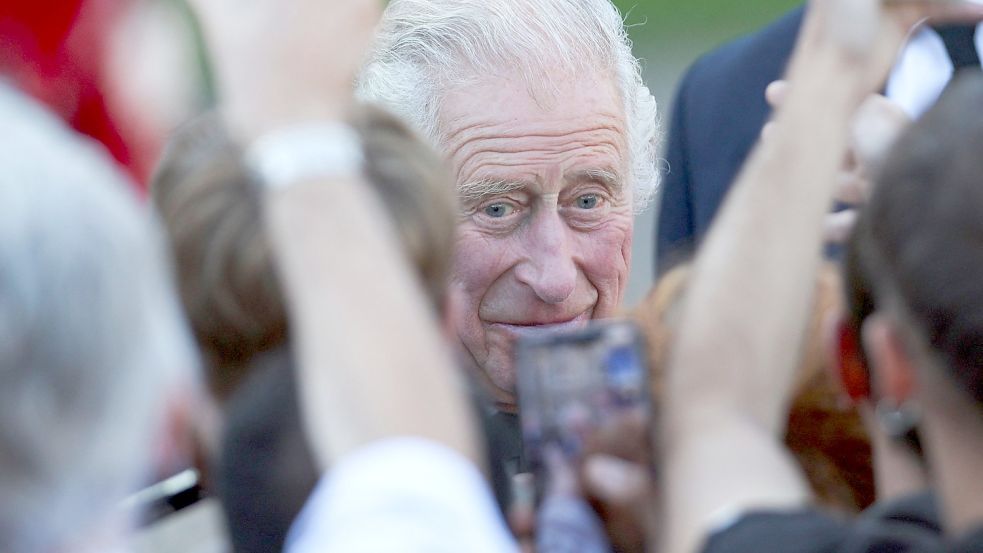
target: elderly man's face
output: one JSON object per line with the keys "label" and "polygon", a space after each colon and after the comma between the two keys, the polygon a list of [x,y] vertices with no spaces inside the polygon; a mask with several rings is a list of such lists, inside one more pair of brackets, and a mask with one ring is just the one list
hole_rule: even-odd
{"label": "elderly man's face", "polygon": [[459,186],[462,208],[451,289],[453,316],[460,340],[501,409],[515,409],[515,374],[512,352],[515,338],[538,326],[560,324],[576,329],[591,319],[613,316],[621,301],[629,270],[633,219],[631,191],[626,181],[628,164],[625,117],[613,80],[580,76],[563,83],[541,103],[531,96],[526,85],[518,80],[492,79],[450,91],[442,105],[441,126],[446,138],[444,144]]}

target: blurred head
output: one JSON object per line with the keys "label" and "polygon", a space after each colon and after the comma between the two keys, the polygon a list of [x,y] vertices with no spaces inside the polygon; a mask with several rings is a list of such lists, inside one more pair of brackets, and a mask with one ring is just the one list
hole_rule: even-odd
{"label": "blurred head", "polygon": [[[925,417],[944,420],[944,426],[981,425],[983,391],[983,291],[983,223],[983,189],[979,180],[983,170],[983,117],[976,108],[983,100],[983,77],[969,74],[954,82],[935,107],[900,138],[884,166],[867,209],[862,216],[851,239],[845,263],[849,313],[837,329],[838,356],[844,382],[854,398],[899,408],[882,411],[914,413],[903,407],[918,404]],[[908,423],[924,430],[917,417],[904,417]],[[892,435],[904,429],[890,428]]]}
{"label": "blurred head", "polygon": [[[213,391],[220,400],[226,398],[244,377],[254,356],[286,344],[288,325],[283,299],[263,221],[262,186],[242,162],[242,149],[229,138],[216,115],[206,115],[187,124],[171,139],[151,186],[152,198],[166,225],[177,264],[179,291],[196,337],[205,355]],[[409,258],[438,311],[443,307],[454,230],[452,189],[435,154],[397,119],[377,108],[362,108],[352,118],[364,145],[367,177],[387,210]]]}
{"label": "blurred head", "polygon": [[[827,369],[822,344],[822,324],[827,316],[840,308],[840,286],[832,266],[824,266],[817,277],[815,302],[798,369],[785,438],[785,443],[804,471],[817,501],[826,507],[846,512],[858,512],[872,503],[875,498],[870,441],[857,410],[843,404],[837,384]],[[632,315],[644,331],[650,354],[649,362],[652,369],[653,397],[660,398],[665,392],[665,367],[679,321],[682,302],[690,275],[690,266],[682,265],[666,273],[649,296]]]}
{"label": "blurred head", "polygon": [[583,325],[589,319],[613,316],[621,301],[629,272],[633,214],[648,205],[656,185],[656,105],[643,83],[619,13],[609,0],[394,0],[385,11],[374,49],[357,85],[361,98],[383,103],[408,119],[431,139],[450,164],[458,190],[460,217],[451,286],[455,324],[463,350],[503,410],[515,408],[515,378],[512,357],[513,340],[531,328],[550,324]]}
{"label": "blurred head", "polygon": [[266,235],[262,226],[261,199],[262,189],[241,161],[241,149],[228,137],[216,114],[210,114],[195,120],[180,129],[169,143],[151,184],[152,199],[165,224],[175,258],[180,295],[199,346],[204,356],[211,389],[220,400],[226,398],[242,377],[248,362],[255,354],[284,343],[287,329],[286,314]]}
{"label": "blurred head", "polygon": [[[319,475],[303,434],[284,305],[263,223],[261,186],[243,165],[239,148],[228,139],[216,117],[206,117],[189,124],[173,139],[152,186],[154,200],[164,217],[176,255],[182,295],[201,347],[208,353],[217,394],[226,399],[224,428],[216,480],[236,553],[280,551],[291,522],[299,512]],[[378,108],[364,107],[355,112],[352,122],[364,145],[366,177],[386,209],[408,257],[437,313],[443,309],[454,231],[454,192],[437,156],[399,120]]]}
{"label": "blurred head", "polygon": [[5,550],[28,553],[81,550],[99,541],[106,550],[122,498],[138,489],[149,474],[153,451],[164,433],[163,413],[179,386],[187,386],[196,362],[167,272],[159,233],[105,153],[74,135],[37,107],[0,85],[0,119],[5,123],[0,138],[0,542]]}

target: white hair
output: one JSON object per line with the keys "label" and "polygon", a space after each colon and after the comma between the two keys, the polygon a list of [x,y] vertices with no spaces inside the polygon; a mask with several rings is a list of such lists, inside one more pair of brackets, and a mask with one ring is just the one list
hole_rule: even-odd
{"label": "white hair", "polygon": [[505,68],[516,71],[530,87],[550,89],[552,77],[578,71],[604,71],[613,75],[624,103],[635,210],[639,213],[649,204],[657,188],[659,177],[656,161],[659,130],[656,102],[642,80],[639,62],[634,56],[621,16],[610,0],[392,0],[385,11],[372,52],[357,81],[357,94],[361,100],[380,103],[402,116],[439,147],[444,142],[438,125],[442,92],[450,85],[472,82],[477,76]]}
{"label": "white hair", "polygon": [[0,258],[0,540],[4,550],[22,553],[48,552],[78,546],[75,541],[111,524],[120,499],[135,490],[146,477],[154,440],[160,438],[164,401],[197,365],[189,334],[184,326],[165,262],[163,241],[148,214],[104,151],[67,130],[53,116],[0,82]]}

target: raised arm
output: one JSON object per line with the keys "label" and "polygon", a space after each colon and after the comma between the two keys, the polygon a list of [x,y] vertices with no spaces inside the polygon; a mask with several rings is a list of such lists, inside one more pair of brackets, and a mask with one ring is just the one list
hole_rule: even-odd
{"label": "raised arm", "polygon": [[668,553],[696,551],[716,525],[746,510],[798,506],[808,500],[807,487],[779,441],[787,412],[788,395],[810,306],[823,238],[823,222],[835,190],[839,165],[847,148],[850,121],[861,101],[881,83],[910,28],[925,16],[978,17],[981,8],[912,1],[883,4],[878,0],[814,0],[789,69],[789,90],[767,141],[756,147],[697,256],[670,365],[664,434],[664,482],[666,513],[663,542]]}
{"label": "raised arm", "polygon": [[390,437],[418,437],[446,446],[477,463],[479,457],[472,434],[471,416],[452,362],[384,211],[362,179],[359,144],[342,120],[352,100],[352,81],[377,21],[380,7],[377,0],[262,0],[244,5],[236,0],[198,0],[197,5],[213,55],[226,119],[259,167],[268,167],[267,222],[288,304],[293,342],[299,363],[299,384],[307,433],[322,468],[364,445]]}

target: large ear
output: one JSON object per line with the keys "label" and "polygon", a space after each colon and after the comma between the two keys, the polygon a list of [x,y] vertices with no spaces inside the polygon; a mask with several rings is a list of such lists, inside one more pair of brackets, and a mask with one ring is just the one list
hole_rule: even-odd
{"label": "large ear", "polygon": [[882,314],[874,314],[865,321],[862,330],[863,343],[877,389],[876,393],[877,397],[893,400],[896,405],[904,404],[912,395],[916,386],[916,374],[915,366],[898,327],[892,320]]}
{"label": "large ear", "polygon": [[827,367],[832,373],[832,377],[835,382],[839,382],[846,395],[856,404],[870,400],[870,378],[861,346],[861,340],[860,331],[850,323],[842,312],[832,313],[825,319],[824,324],[825,347],[828,360]]}

